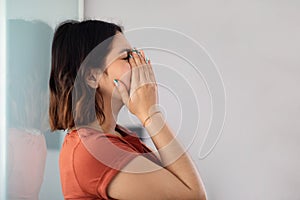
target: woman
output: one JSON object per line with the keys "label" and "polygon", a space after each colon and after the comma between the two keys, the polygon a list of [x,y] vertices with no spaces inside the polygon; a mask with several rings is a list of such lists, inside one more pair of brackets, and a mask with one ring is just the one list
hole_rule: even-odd
{"label": "woman", "polygon": [[[189,156],[185,152],[174,136],[173,132],[168,126],[158,106],[157,86],[150,61],[145,56],[144,52],[132,48],[122,33],[122,28],[112,23],[94,20],[88,20],[83,22],[69,21],[60,24],[55,33],[52,46],[52,65],[50,79],[50,105],[49,109],[51,130],[68,130],[61,150],[59,163],[62,188],[65,199],[206,199],[205,190],[200,177]],[[132,114],[138,118],[146,129],[158,151],[160,155],[155,155],[135,134],[117,123],[117,116],[124,103]]]}

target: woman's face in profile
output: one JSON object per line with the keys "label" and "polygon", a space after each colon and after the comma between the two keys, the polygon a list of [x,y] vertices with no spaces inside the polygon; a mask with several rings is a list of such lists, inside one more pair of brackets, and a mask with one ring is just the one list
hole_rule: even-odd
{"label": "woman's face in profile", "polygon": [[[121,55],[108,66],[107,71],[108,76],[107,76],[109,83],[112,87],[112,89],[115,85],[113,84],[113,80],[116,79],[123,82],[127,88],[127,91],[131,90],[130,89],[131,68],[131,67],[128,61],[128,57],[127,52],[125,52]],[[103,88],[103,85],[102,86]]]}
{"label": "woman's face in profile", "polygon": [[102,76],[102,77],[99,84],[101,89],[102,87],[102,91],[113,96],[118,96],[118,98],[122,98],[117,94],[118,95],[114,94],[119,92],[113,91],[115,86],[113,80],[116,79],[123,82],[126,86],[128,93],[130,89],[131,73],[131,67],[128,61],[128,54],[129,52],[132,48],[122,33],[117,33],[114,37],[112,41],[111,50],[109,53],[106,58],[106,69],[107,75]]}

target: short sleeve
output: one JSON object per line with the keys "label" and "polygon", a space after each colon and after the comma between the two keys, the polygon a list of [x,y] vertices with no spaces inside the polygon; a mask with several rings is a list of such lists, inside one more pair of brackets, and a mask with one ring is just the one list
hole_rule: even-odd
{"label": "short sleeve", "polygon": [[112,138],[112,142],[116,145],[121,149],[120,153],[114,154],[117,152],[114,152],[110,155],[113,155],[110,166],[106,168],[105,173],[104,173],[97,186],[97,191],[100,196],[104,198],[109,199],[107,191],[108,186],[111,181],[117,174],[117,173],[121,171],[123,167],[127,165],[130,161],[139,155],[141,154],[132,149],[132,147],[122,142],[118,139],[116,138]]}
{"label": "short sleeve", "polygon": [[96,134],[87,136],[81,135],[81,143],[76,150],[74,161],[74,167],[77,178],[80,184],[82,189],[89,193],[96,195],[101,198],[105,199],[109,199],[107,191],[108,186],[111,181],[123,167],[136,157],[140,155],[138,151],[126,141],[116,136],[105,134]]}

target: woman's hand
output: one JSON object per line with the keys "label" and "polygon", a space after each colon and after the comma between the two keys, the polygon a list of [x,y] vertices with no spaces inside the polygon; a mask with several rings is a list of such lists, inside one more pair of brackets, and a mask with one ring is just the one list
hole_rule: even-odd
{"label": "woman's hand", "polygon": [[116,80],[115,83],[124,103],[132,114],[136,115],[140,120],[143,123],[147,117],[151,115],[153,112],[157,111],[158,105],[157,107],[158,101],[157,84],[155,78],[153,70],[151,65],[150,60],[146,59],[143,51],[139,51],[135,49],[129,52],[129,62],[131,66],[131,80],[130,95],[128,93],[125,86],[121,81]]}

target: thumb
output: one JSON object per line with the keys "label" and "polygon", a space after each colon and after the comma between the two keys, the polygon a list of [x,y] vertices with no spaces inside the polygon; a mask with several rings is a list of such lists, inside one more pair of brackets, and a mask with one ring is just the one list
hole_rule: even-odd
{"label": "thumb", "polygon": [[127,107],[128,109],[129,95],[125,85],[122,81],[117,80],[119,79],[114,79],[114,83],[121,97],[123,102]]}

